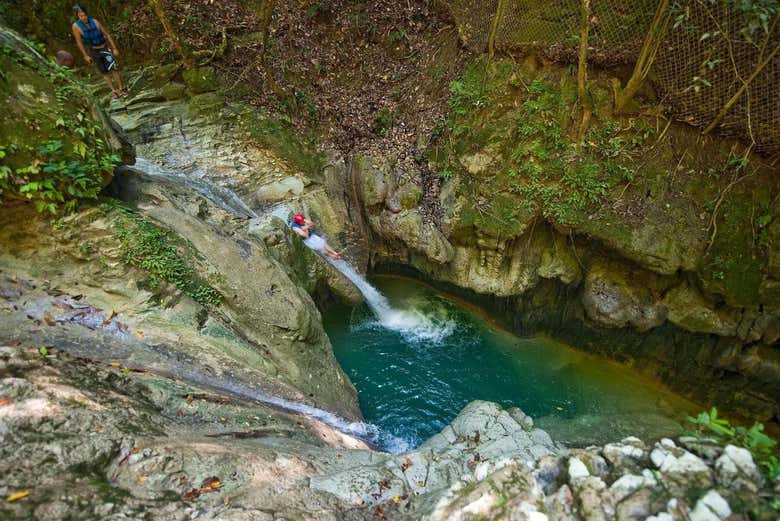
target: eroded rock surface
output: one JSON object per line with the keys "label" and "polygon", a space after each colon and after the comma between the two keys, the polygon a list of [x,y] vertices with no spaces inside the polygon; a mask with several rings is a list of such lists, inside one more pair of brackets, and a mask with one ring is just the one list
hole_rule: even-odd
{"label": "eroded rock surface", "polygon": [[[194,271],[220,295],[220,302],[203,306],[174,285],[160,281],[151,284],[148,272],[129,265],[116,229],[126,220],[120,210],[94,208],[65,219],[57,230],[31,213],[21,223],[17,220],[24,210],[0,214],[0,243],[5,244],[0,256],[0,269],[15,311],[3,317],[5,337],[44,344],[55,339],[78,343],[90,327],[116,337],[116,347],[138,344],[166,346],[167,355],[196,361],[201,369],[214,376],[240,375],[244,380],[259,384],[265,392],[329,409],[348,418],[359,418],[355,389],[338,366],[312,298],[292,281],[286,271],[268,252],[263,242],[229,225],[231,217],[188,193],[167,192],[159,184],[138,182],[132,187],[138,209],[179,238],[181,255],[191,258]],[[37,328],[38,321],[49,321],[64,327]],[[164,262],[160,259],[149,259],[145,262]]]}
{"label": "eroded rock surface", "polygon": [[[371,450],[365,444],[314,419],[286,413],[230,392],[196,385],[181,379],[160,376],[152,366],[147,371],[74,357],[58,347],[46,352],[4,341],[0,351],[0,494],[29,493],[25,497],[0,506],[0,514],[21,519],[116,519],[185,520],[302,519],[351,520],[383,518],[401,520],[527,520],[640,519],[653,515],[660,519],[717,519],[723,521],[732,513],[769,521],[776,516],[768,498],[773,494],[749,455],[735,447],[726,447],[719,458],[698,456],[687,450],[683,441],[661,440],[650,449],[635,437],[601,447],[571,450],[556,445],[545,432],[517,422],[518,415],[489,402],[471,402],[448,427],[420,447],[404,454],[392,455]],[[733,487],[737,475],[743,486]]]}

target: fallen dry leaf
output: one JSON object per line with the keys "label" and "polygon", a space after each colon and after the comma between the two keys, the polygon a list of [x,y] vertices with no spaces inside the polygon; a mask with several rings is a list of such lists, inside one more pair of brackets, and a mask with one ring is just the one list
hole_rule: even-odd
{"label": "fallen dry leaf", "polygon": [[140,448],[136,447],[133,447],[131,451],[133,453],[131,454],[136,454],[140,452]]}
{"label": "fallen dry leaf", "polygon": [[21,491],[14,493],[13,493],[7,496],[6,501],[10,503],[21,499],[28,496],[29,494],[29,490],[23,490],[25,491]]}
{"label": "fallen dry leaf", "polygon": [[180,497],[182,501],[188,501],[192,499],[197,498],[201,493],[199,489],[192,489],[183,493],[182,493]]}
{"label": "fallen dry leaf", "polygon": [[4,406],[9,405],[13,402],[12,401],[11,399],[3,398],[1,399],[0,400],[0,407]]}
{"label": "fallen dry leaf", "polygon": [[116,314],[115,310],[111,309],[106,319],[102,322],[102,326],[105,327],[109,325],[111,321],[116,315]]}
{"label": "fallen dry leaf", "polygon": [[115,367],[120,367],[121,365],[121,363],[119,362],[112,362],[111,361],[110,366]]}
{"label": "fallen dry leaf", "polygon": [[222,484],[220,478],[216,477],[208,477],[201,482],[201,487],[197,489],[192,489],[181,494],[181,498],[184,502],[198,497],[203,494],[218,491]]}
{"label": "fallen dry leaf", "polygon": [[137,330],[136,332],[136,336],[140,338],[143,338],[144,336],[144,334],[141,330]]}
{"label": "fallen dry leaf", "polygon": [[55,319],[53,317],[49,312],[44,312],[43,317],[45,323],[49,326],[55,326],[57,323]]}
{"label": "fallen dry leaf", "polygon": [[215,490],[219,489],[222,485],[220,478],[216,477],[209,477],[204,479],[201,485],[201,490],[206,489]]}
{"label": "fallen dry leaf", "polygon": [[137,480],[139,484],[143,484],[145,482],[146,476],[142,475],[139,475],[137,479]]}

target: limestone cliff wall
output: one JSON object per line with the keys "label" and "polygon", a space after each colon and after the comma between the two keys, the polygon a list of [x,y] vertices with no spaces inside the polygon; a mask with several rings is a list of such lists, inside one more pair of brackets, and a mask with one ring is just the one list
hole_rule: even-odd
{"label": "limestone cliff wall", "polygon": [[[449,290],[466,293],[491,309],[500,311],[504,320],[522,334],[547,333],[594,352],[620,360],[661,379],[675,389],[702,401],[765,420],[777,419],[780,390],[780,307],[768,288],[775,284],[775,241],[766,251],[766,266],[747,299],[745,287],[729,283],[739,276],[729,272],[713,281],[701,266],[709,261],[701,224],[695,231],[678,219],[650,220],[606,219],[602,210],[575,224],[563,224],[536,211],[512,223],[511,229],[486,226],[470,217],[476,201],[469,198],[467,173],[445,182],[440,198],[443,217],[437,222],[418,204],[420,188],[384,158],[358,156],[352,161],[352,172],[370,228],[371,261],[381,269],[399,270],[409,266],[419,276],[442,283]],[[731,255],[739,258],[742,234],[751,232],[723,225],[714,249],[731,242]],[[765,177],[730,196],[725,205],[736,204],[769,181]],[[775,218],[765,231],[767,241],[774,241]],[[486,220],[502,218],[490,212]],[[776,204],[769,214],[778,216]]]}

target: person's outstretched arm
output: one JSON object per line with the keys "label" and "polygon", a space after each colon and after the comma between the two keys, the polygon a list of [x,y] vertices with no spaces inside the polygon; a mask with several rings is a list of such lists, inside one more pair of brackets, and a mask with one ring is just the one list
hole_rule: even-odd
{"label": "person's outstretched arm", "polygon": [[118,48],[115,43],[111,35],[106,28],[104,28],[100,22],[96,18],[95,20],[96,26],[102,31],[109,43],[112,52],[115,57],[119,57],[120,53]]}
{"label": "person's outstretched arm", "polygon": [[300,236],[305,239],[308,238],[308,231],[306,228],[302,227],[295,227],[294,226],[293,231]]}
{"label": "person's outstretched arm", "polygon": [[81,37],[82,35],[80,28],[74,23],[72,26],[72,32],[77,45],[81,52],[83,56],[86,63],[92,63],[92,58],[87,52],[85,48]]}

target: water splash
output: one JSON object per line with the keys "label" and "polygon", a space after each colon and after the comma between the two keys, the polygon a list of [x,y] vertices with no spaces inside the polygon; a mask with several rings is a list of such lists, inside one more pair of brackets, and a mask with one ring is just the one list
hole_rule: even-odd
{"label": "water splash", "polygon": [[404,310],[393,308],[387,299],[346,261],[342,259],[337,260],[328,258],[328,261],[357,287],[364,297],[377,319],[375,323],[368,323],[364,325],[377,325],[398,332],[409,342],[439,343],[451,335],[455,328],[455,322],[446,317],[434,317],[414,307]]}
{"label": "water splash", "polygon": [[119,170],[131,171],[178,186],[183,186],[201,195],[225,211],[239,217],[254,218],[259,217],[238,195],[228,188],[219,186],[202,179],[167,169],[148,160],[138,157],[134,166],[122,166]]}

